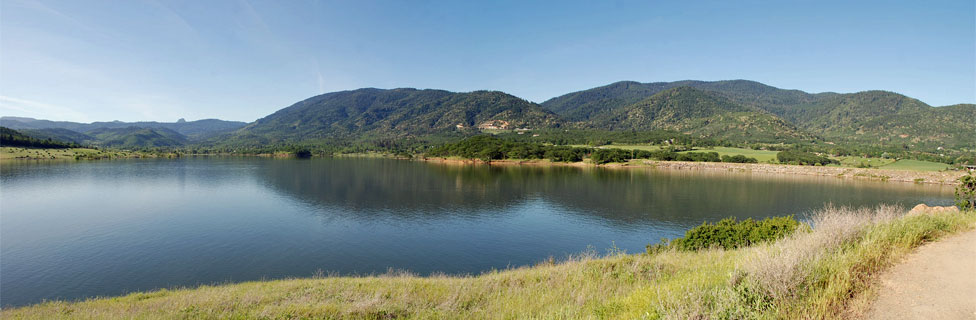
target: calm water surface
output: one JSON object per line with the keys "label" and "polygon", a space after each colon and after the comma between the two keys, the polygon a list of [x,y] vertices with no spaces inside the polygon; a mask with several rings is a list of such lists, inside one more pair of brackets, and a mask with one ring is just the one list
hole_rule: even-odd
{"label": "calm water surface", "polygon": [[860,182],[831,178],[741,175],[643,169],[621,170],[566,167],[467,167],[381,159],[278,160],[253,158],[195,158],[171,160],[146,160],[51,163],[5,163],[0,166],[0,306],[22,305],[53,299],[76,299],[171,287],[314,275],[318,271],[352,274],[384,273],[391,268],[416,272],[473,273],[527,264],[589,250],[603,252],[612,246],[639,253],[645,245],[664,237],[675,237],[703,221],[715,221],[728,216],[759,218],[792,213],[801,217],[829,202],[839,205],[871,206],[879,203],[944,205],[951,203],[951,188],[896,183]]}

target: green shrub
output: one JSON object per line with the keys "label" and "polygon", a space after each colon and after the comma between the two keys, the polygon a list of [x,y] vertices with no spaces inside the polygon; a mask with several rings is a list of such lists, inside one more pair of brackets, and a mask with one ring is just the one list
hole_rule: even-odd
{"label": "green shrub", "polygon": [[976,177],[971,173],[967,175],[960,177],[960,185],[956,187],[955,193],[956,197],[956,204],[961,210],[976,209]]}
{"label": "green shrub", "polygon": [[722,160],[717,152],[690,152],[678,154],[675,160],[680,161],[707,162],[721,162]]}
{"label": "green shrub", "polygon": [[585,148],[562,146],[553,146],[536,143],[514,141],[501,139],[492,135],[479,135],[462,140],[456,143],[448,143],[432,149],[427,152],[426,156],[441,157],[455,156],[470,159],[478,159],[486,161],[505,159],[548,159],[555,162],[575,162],[582,161],[583,157],[591,152],[591,148]]}
{"label": "green shrub", "polygon": [[298,158],[311,158],[312,154],[312,153],[309,149],[305,148],[298,148],[300,149],[296,149],[293,153],[294,156]]}
{"label": "green shrub", "polygon": [[808,152],[794,151],[782,151],[777,153],[777,158],[780,163],[802,165],[814,165],[818,164],[822,165],[835,164],[839,164],[839,161],[831,159]]}
{"label": "green shrub", "polygon": [[733,249],[774,240],[782,238],[793,233],[800,223],[791,216],[767,218],[759,221],[750,218],[739,222],[734,218],[726,218],[714,224],[705,223],[687,231],[683,238],[677,238],[670,241],[662,240],[661,244],[647,246],[648,254],[671,248],[689,251],[705,249],[715,246],[725,249]]}
{"label": "green shrub", "polygon": [[757,158],[747,157],[743,155],[734,155],[732,156],[724,155],[720,158],[722,162],[735,163],[758,163],[758,162]]}
{"label": "green shrub", "polygon": [[592,161],[596,164],[603,164],[613,162],[626,162],[632,158],[632,152],[627,150],[619,149],[597,149],[593,151],[590,157]]}
{"label": "green shrub", "polygon": [[646,159],[652,159],[662,161],[672,161],[678,158],[678,153],[671,150],[663,149],[665,150],[646,151],[648,150],[638,150],[636,153],[635,158]]}

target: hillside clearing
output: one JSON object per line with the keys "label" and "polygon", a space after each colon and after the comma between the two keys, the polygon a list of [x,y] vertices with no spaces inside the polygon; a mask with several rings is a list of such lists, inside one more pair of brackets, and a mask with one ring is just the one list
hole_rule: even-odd
{"label": "hillside clearing", "polygon": [[929,171],[940,171],[949,168],[949,165],[941,163],[925,161],[903,159],[897,161],[893,163],[882,166],[883,169],[900,170]]}

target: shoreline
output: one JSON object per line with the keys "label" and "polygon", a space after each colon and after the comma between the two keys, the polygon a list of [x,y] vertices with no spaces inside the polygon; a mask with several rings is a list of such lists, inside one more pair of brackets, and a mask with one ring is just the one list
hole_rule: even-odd
{"label": "shoreline", "polygon": [[[506,159],[487,162],[476,159],[470,159],[416,156],[409,158],[383,153],[358,153],[356,154],[339,154],[328,156],[338,158],[383,158],[453,165],[523,166],[547,167],[552,166],[587,168],[627,169],[634,168],[648,169],[717,171],[750,174],[796,175],[830,177],[863,180],[908,182],[918,184],[949,185],[957,185],[959,178],[967,174],[965,170],[943,171],[927,171],[821,166],[806,166],[782,164],[709,162],[665,161],[635,159],[625,163],[613,163],[598,165],[584,161],[576,162],[555,162],[545,159]],[[226,156],[272,158],[279,159],[295,157],[289,153],[237,154],[154,154],[141,152],[123,151],[113,152],[109,151],[96,158],[86,158],[76,159],[61,157],[54,159],[45,157],[35,158],[1,158],[0,162],[32,162],[133,159],[179,158],[205,156]]]}
{"label": "shoreline", "polygon": [[521,166],[552,166],[585,167],[619,169],[639,168],[673,170],[694,170],[730,172],[746,174],[760,173],[767,174],[817,176],[864,180],[908,182],[919,184],[952,185],[958,184],[958,179],[967,173],[964,171],[930,171],[898,170],[871,168],[856,168],[790,165],[784,164],[763,164],[712,162],[663,161],[649,160],[636,160],[626,163],[614,163],[599,165],[583,162],[564,163],[545,160],[495,160],[488,162],[475,159],[435,158],[423,158],[416,161],[458,165]]}

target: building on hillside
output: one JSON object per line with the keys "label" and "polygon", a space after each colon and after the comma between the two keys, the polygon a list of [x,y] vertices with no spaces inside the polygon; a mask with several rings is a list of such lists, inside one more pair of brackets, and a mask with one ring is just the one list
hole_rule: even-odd
{"label": "building on hillside", "polygon": [[507,129],[511,126],[508,121],[500,120],[491,120],[482,123],[477,126],[479,130],[480,129],[501,130]]}

